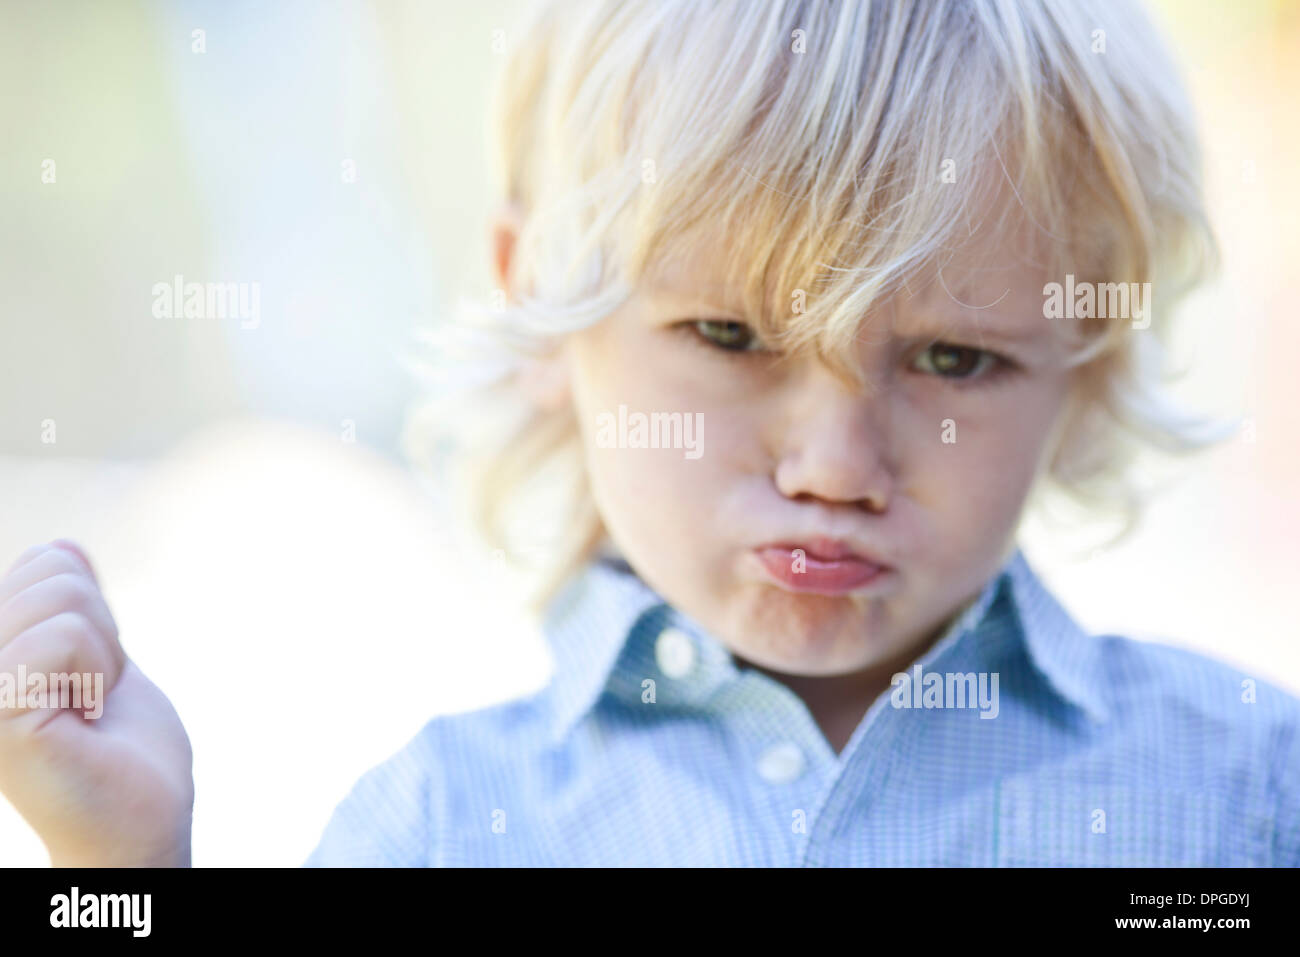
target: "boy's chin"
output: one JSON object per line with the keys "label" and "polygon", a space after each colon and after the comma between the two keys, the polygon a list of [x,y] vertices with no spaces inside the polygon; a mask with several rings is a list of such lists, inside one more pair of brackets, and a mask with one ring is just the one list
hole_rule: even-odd
{"label": "boy's chin", "polygon": [[773,671],[807,677],[831,677],[850,674],[890,663],[902,653],[895,636],[880,631],[849,606],[836,612],[829,609],[814,617],[807,614],[787,618],[783,621],[770,614],[751,620],[739,635],[729,636],[728,646],[734,658]]}
{"label": "boy's chin", "polygon": [[827,653],[801,653],[785,650],[773,653],[765,649],[732,649],[732,657],[738,667],[756,667],[764,671],[789,677],[830,679],[881,673],[887,668],[891,673],[900,669],[895,664],[895,656],[887,654],[876,655],[868,654],[864,657],[862,649],[846,650]]}

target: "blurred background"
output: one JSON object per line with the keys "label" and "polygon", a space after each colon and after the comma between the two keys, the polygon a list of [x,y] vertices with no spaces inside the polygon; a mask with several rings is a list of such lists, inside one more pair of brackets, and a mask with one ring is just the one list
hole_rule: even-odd
{"label": "blurred background", "polygon": [[[489,82],[519,18],[519,2],[125,2],[0,0],[0,564],[7,568],[28,544],[69,536],[91,553],[129,653],[174,702],[195,747],[195,865],[297,865],[311,852],[330,813],[361,773],[403,745],[431,715],[478,707],[541,687],[549,665],[542,639],[495,596],[509,575],[464,539],[437,482],[420,479],[402,459],[397,439],[419,388],[401,362],[457,294],[486,295],[489,196],[484,149]],[[1187,373],[1176,393],[1197,410],[1243,418],[1240,436],[1198,461],[1158,499],[1137,535],[1114,549],[1080,552],[1034,522],[1022,538],[1030,558],[1085,627],[1186,645],[1300,694],[1300,641],[1291,599],[1300,531],[1300,385],[1288,362],[1300,352],[1290,272],[1300,256],[1296,90],[1300,90],[1300,4],[1276,0],[1167,0],[1152,6],[1186,71],[1206,144],[1209,201],[1225,254],[1224,274],[1189,302],[1176,346]],[[188,317],[159,305],[176,279],[238,284],[246,310],[226,318]],[[0,865],[46,865],[42,845],[0,797]]]}

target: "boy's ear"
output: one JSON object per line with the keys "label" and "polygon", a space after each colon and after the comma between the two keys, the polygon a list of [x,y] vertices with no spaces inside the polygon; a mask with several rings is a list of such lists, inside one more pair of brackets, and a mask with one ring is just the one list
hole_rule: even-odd
{"label": "boy's ear", "polygon": [[[518,374],[518,381],[526,396],[539,407],[547,411],[554,411],[569,402],[569,379],[567,350],[562,348],[551,355],[531,360],[521,368]],[[524,222],[523,212],[517,203],[506,201],[498,206],[491,215],[489,225],[489,251],[492,280],[497,289],[505,290],[508,301],[515,299],[517,292],[513,285],[511,271],[517,239]]]}
{"label": "boy's ear", "polygon": [[511,280],[511,271],[517,239],[523,224],[523,212],[517,204],[510,200],[499,205],[491,215],[489,225],[489,255],[492,281],[497,288],[505,291],[508,299],[513,299],[516,293]]}

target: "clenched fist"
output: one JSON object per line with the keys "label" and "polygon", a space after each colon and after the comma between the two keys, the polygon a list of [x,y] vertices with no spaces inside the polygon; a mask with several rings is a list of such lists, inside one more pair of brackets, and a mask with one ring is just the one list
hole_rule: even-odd
{"label": "clenched fist", "polygon": [[[128,659],[119,643],[117,628],[87,558],[75,544],[59,541],[28,549],[0,582],[0,790],[41,837],[55,866],[189,866],[193,798],[192,755],[186,732],[170,702]],[[60,683],[80,674],[82,697],[77,703]],[[88,700],[102,688],[102,700]]]}

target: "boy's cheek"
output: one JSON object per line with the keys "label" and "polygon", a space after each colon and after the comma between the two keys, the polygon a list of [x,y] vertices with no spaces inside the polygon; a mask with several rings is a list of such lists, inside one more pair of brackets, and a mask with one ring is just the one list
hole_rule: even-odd
{"label": "boy's cheek", "polygon": [[635,513],[661,523],[672,522],[675,514],[692,512],[697,505],[706,501],[715,485],[711,472],[711,461],[707,453],[695,459],[687,458],[691,449],[595,448],[590,451],[589,468],[593,485],[598,486],[603,506],[608,509]]}
{"label": "boy's cheek", "polygon": [[971,434],[953,444],[928,443],[907,452],[897,492],[930,514],[946,535],[976,541],[1001,533],[1016,520],[1033,480],[1037,460],[1036,449],[1011,440],[1006,435],[994,436],[982,441]]}
{"label": "boy's cheek", "polygon": [[922,415],[911,415],[906,427],[907,441],[905,445],[908,454],[924,460],[930,465],[947,465],[972,477],[990,470],[1014,475],[1032,471],[1047,442],[1061,405],[1059,396],[1039,390],[1007,392],[1003,400],[977,403],[938,403]]}

